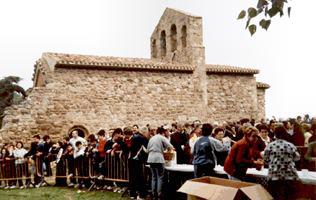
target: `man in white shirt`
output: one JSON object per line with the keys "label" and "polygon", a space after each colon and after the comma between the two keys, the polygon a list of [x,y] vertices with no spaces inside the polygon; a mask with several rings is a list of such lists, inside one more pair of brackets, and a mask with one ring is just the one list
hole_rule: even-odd
{"label": "man in white shirt", "polygon": [[87,141],[85,139],[79,136],[78,135],[78,131],[76,130],[75,129],[72,133],[72,137],[69,141],[69,142],[73,147],[75,151],[77,150],[76,143],[76,142],[80,141],[84,147],[85,145],[86,147]]}

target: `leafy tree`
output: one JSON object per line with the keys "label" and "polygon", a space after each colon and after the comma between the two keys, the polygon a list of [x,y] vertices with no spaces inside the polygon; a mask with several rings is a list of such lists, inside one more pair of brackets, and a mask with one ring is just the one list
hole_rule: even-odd
{"label": "leafy tree", "polygon": [[291,9],[291,8],[288,3],[288,0],[258,0],[256,8],[252,7],[249,7],[246,12],[246,10],[242,10],[239,14],[237,19],[243,19],[247,16],[246,26],[245,28],[249,30],[250,34],[252,35],[256,32],[257,28],[257,25],[250,22],[255,18],[261,18],[259,24],[263,29],[268,30],[269,27],[271,23],[271,19],[279,14],[281,18],[284,14],[284,12],[287,12],[288,17],[290,17]]}
{"label": "leafy tree", "polygon": [[9,76],[0,80],[0,129],[2,125],[2,120],[4,116],[4,112],[5,108],[14,104],[18,104],[19,103],[26,97],[26,93],[24,89],[20,86],[19,87],[18,82],[22,79],[19,77],[13,76]]}

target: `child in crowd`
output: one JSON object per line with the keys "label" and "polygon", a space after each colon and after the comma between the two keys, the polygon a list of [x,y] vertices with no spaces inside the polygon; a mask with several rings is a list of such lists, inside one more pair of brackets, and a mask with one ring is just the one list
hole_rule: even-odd
{"label": "child in crowd", "polygon": [[77,171],[78,177],[78,182],[76,186],[74,187],[79,188],[85,188],[84,181],[83,176],[84,178],[84,159],[85,151],[86,147],[84,146],[83,145],[81,141],[78,141],[75,143],[76,149],[74,152],[75,166],[75,171]]}
{"label": "child in crowd", "polygon": [[16,188],[16,182],[15,177],[16,179],[15,166],[15,161],[13,151],[14,153],[14,146],[13,144],[9,144],[4,158],[5,162],[5,171],[6,177],[8,180],[8,184],[6,188],[8,188],[12,189]]}
{"label": "child in crowd", "polygon": [[68,145],[67,143],[66,149],[63,155],[64,156],[67,163],[67,169],[68,173],[67,173],[70,180],[69,180],[70,182],[68,186],[71,187],[72,187],[77,183],[76,180],[75,162],[74,157],[74,151],[73,146],[69,143]]}
{"label": "child in crowd", "polygon": [[67,185],[66,170],[66,162],[64,154],[64,149],[62,148],[63,144],[60,140],[59,142],[55,143],[52,148],[52,153],[55,155],[56,171],[55,186],[65,186]]}
{"label": "child in crowd", "polygon": [[25,162],[25,160],[24,156],[27,152],[27,150],[23,148],[23,143],[20,141],[19,140],[16,144],[16,148],[13,153],[15,158],[15,162],[17,175],[18,184],[21,190],[24,186],[22,180],[23,174],[25,177],[29,177],[28,168],[28,163]]}

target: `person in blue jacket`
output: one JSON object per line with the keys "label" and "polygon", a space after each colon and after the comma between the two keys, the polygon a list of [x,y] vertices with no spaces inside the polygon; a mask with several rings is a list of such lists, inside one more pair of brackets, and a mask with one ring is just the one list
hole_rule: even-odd
{"label": "person in blue jacket", "polygon": [[194,166],[194,175],[196,178],[204,176],[210,176],[214,173],[214,169],[216,165],[216,158],[214,152],[214,146],[209,137],[211,134],[213,129],[212,125],[207,123],[208,124],[203,124],[202,129],[202,137],[197,140],[194,146],[193,153],[193,162],[192,162]]}

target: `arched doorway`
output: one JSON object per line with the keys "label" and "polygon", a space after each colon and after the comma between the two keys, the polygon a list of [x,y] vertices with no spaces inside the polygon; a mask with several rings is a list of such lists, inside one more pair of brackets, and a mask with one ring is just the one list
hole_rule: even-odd
{"label": "arched doorway", "polygon": [[68,134],[71,139],[71,133],[75,130],[79,131],[78,132],[78,135],[81,137],[86,138],[84,137],[90,135],[87,133],[89,133],[88,131],[84,126],[80,125],[77,125],[73,126],[73,127],[69,129]]}

